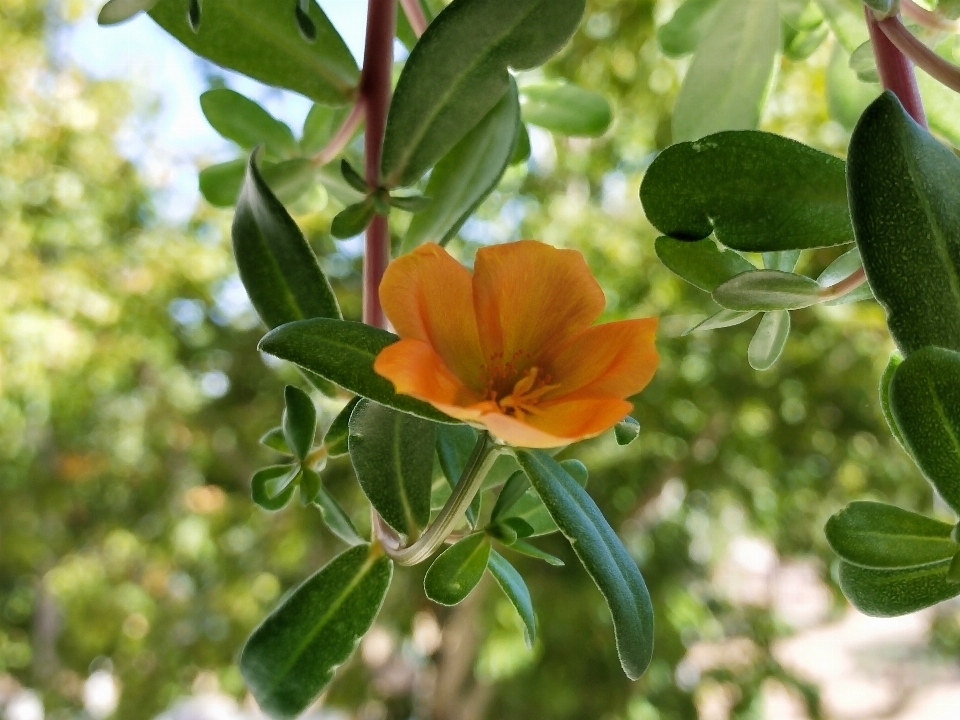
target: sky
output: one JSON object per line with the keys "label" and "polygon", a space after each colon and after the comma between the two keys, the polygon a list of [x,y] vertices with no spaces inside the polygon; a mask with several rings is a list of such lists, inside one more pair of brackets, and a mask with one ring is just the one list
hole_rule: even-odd
{"label": "sky", "polygon": [[[101,3],[93,3],[79,22],[66,27],[55,40],[57,54],[61,60],[78,67],[89,77],[97,79],[117,79],[132,82],[138,103],[145,108],[156,106],[156,113],[138,114],[117,139],[121,152],[139,166],[149,184],[158,189],[157,202],[161,218],[181,223],[192,215],[200,196],[197,187],[197,167],[237,157],[237,149],[214,132],[202,115],[198,98],[207,87],[204,78],[204,63],[162,30],[148,17],[142,14],[122,25],[106,28],[97,25],[96,16]],[[230,87],[256,100],[289,125],[298,134],[312,102],[301,96],[266,86],[234,73],[222,71]],[[358,0],[318,0],[320,5],[357,58],[362,56],[367,4]]]}

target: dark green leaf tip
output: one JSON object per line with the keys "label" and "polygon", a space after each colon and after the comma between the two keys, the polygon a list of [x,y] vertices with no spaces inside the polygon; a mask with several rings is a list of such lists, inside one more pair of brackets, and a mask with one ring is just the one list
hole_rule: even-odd
{"label": "dark green leaf tip", "polygon": [[348,239],[361,234],[371,222],[377,211],[373,197],[369,197],[360,202],[347,207],[335,216],[332,222],[330,232],[336,239]]}
{"label": "dark green leaf tip", "polygon": [[342,159],[340,166],[341,173],[344,179],[349,185],[362,194],[366,195],[370,192],[370,188],[365,180],[359,173],[346,159]]}
{"label": "dark green leaf tip", "polygon": [[614,427],[614,431],[617,444],[621,446],[628,445],[638,438],[641,429],[640,424],[633,416],[628,416]]}
{"label": "dark green leaf tip", "polygon": [[316,432],[316,411],[312,400],[306,392],[292,385],[287,385],[284,390],[285,408],[282,427],[286,443],[300,460],[304,460],[309,454],[313,446]]}

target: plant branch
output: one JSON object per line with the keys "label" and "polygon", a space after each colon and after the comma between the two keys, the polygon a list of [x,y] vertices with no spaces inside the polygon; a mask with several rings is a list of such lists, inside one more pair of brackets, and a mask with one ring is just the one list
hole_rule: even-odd
{"label": "plant branch", "polygon": [[320,167],[331,162],[347,147],[366,115],[366,103],[362,94],[337,132],[324,148],[315,155],[312,162],[315,167]]}
{"label": "plant branch", "polygon": [[387,542],[381,537],[380,539],[386,553],[400,565],[415,565],[427,559],[442,545],[458,523],[480,489],[486,476],[498,458],[505,450],[493,440],[489,433],[481,432],[467,465],[452,494],[434,521],[414,544],[408,547],[399,547],[399,541]]}
{"label": "plant branch", "polygon": [[419,0],[400,0],[401,5],[406,16],[413,30],[419,39],[428,27],[429,22],[424,12]]}
{"label": "plant branch", "polygon": [[864,10],[883,89],[892,91],[896,95],[907,112],[923,127],[927,127],[927,122],[914,71],[913,64],[891,41],[882,29],[872,10],[865,7]]}
{"label": "plant branch", "polygon": [[930,11],[918,5],[912,0],[901,0],[901,9],[903,14],[911,20],[924,27],[930,30],[957,33],[960,29],[960,23],[943,16],[939,13]]}
{"label": "plant branch", "polygon": [[937,81],[956,92],[960,92],[960,68],[947,61],[925,45],[905,27],[899,17],[894,16],[877,22],[879,27],[888,40],[901,52]]}
{"label": "plant branch", "polygon": [[864,268],[861,267],[854,273],[833,285],[827,287],[819,292],[818,297],[820,302],[828,302],[844,296],[857,289],[866,282],[866,276]]}

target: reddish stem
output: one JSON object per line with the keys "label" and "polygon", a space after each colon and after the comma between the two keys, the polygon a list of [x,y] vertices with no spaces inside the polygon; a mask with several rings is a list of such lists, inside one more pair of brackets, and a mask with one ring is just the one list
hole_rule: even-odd
{"label": "reddish stem", "polygon": [[418,38],[422,36],[428,26],[429,22],[420,3],[420,0],[400,0],[401,5],[411,26]]}
{"label": "reddish stem", "polygon": [[[387,114],[390,102],[393,59],[393,42],[396,30],[397,0],[368,0],[368,10],[362,80],[360,84],[360,94],[366,106],[365,155],[367,184],[373,188],[379,187],[382,150]],[[366,231],[363,283],[363,322],[385,329],[387,323],[379,298],[379,285],[390,259],[390,235],[386,217],[376,215]]]}
{"label": "reddish stem", "polygon": [[881,81],[884,89],[892,91],[898,98],[906,111],[923,127],[928,127],[922,101],[917,84],[913,63],[890,41],[879,25],[873,12],[865,7],[866,18]]}

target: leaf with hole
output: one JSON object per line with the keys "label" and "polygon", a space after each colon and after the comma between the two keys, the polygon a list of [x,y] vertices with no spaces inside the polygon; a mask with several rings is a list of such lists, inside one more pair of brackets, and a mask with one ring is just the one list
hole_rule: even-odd
{"label": "leaf with hole", "polygon": [[524,625],[524,636],[528,648],[532,648],[536,639],[537,627],[537,621],[530,594],[525,582],[519,572],[504,558],[496,552],[491,550],[489,554],[488,569],[508,599],[517,611]]}
{"label": "leaf with hole", "polygon": [[890,403],[890,387],[895,373],[900,364],[903,362],[903,358],[897,353],[893,353],[890,358],[881,377],[879,385],[880,405],[882,413],[892,434],[899,444],[906,449],[905,441],[895,419]]}
{"label": "leaf with hole", "polygon": [[366,544],[345,551],[297,588],[277,607],[251,635],[242,651],[239,663],[241,674],[261,709],[271,717],[280,720],[294,720],[314,702],[333,678],[336,669],[353,653],[362,637],[372,625],[381,607],[392,577],[393,562]]}
{"label": "leaf with hole", "polygon": [[487,567],[491,549],[488,537],[483,533],[476,533],[461,540],[446,549],[433,561],[424,578],[424,587],[426,595],[431,601],[444,605],[451,606],[461,603],[477,585]]}

